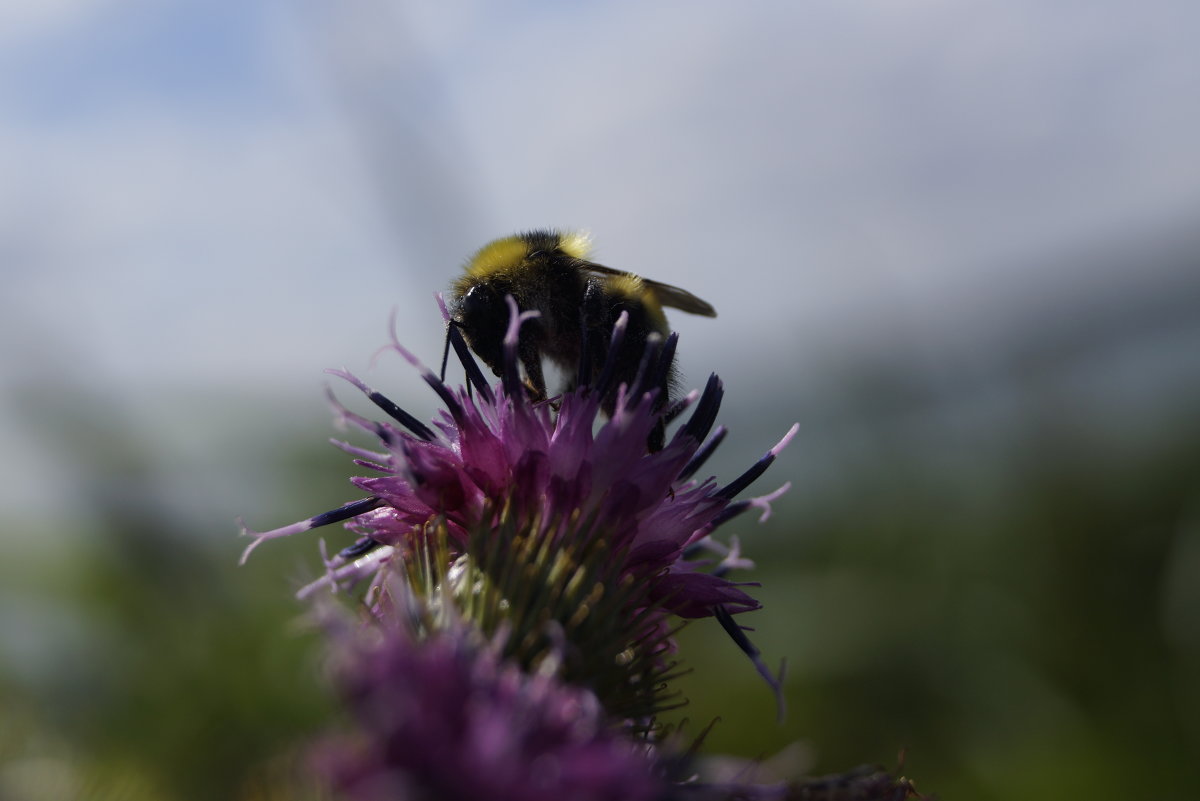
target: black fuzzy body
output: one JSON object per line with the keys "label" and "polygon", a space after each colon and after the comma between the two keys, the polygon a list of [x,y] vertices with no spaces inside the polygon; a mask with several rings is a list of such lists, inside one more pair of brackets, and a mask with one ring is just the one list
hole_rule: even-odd
{"label": "black fuzzy body", "polygon": [[[526,385],[535,401],[548,397],[541,359],[548,359],[567,375],[567,391],[581,385],[594,386],[609,367],[600,405],[610,417],[615,410],[621,385],[632,391],[639,380],[639,371],[652,334],[665,338],[669,331],[655,293],[632,274],[614,274],[571,252],[558,232],[534,231],[486,245],[467,266],[467,273],[452,286],[450,313],[474,353],[499,376],[503,366],[503,340],[511,319],[506,297],[512,296],[521,312],[536,311],[538,316],[523,323],[518,342],[518,357],[525,374]],[[655,410],[664,408],[674,388],[675,370],[670,366],[642,379],[638,389],[659,389]],[[624,336],[615,350],[611,347],[614,329],[622,313],[628,314]],[[662,448],[662,430],[652,436],[651,449]],[[500,254],[488,253],[488,248],[504,251]]]}

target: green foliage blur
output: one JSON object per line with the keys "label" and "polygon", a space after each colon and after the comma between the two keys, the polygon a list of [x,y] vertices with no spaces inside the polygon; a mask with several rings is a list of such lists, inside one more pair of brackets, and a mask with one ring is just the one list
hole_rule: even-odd
{"label": "green foliage blur", "polygon": [[[880,454],[880,465],[832,495],[773,524],[787,534],[762,547],[746,544],[761,566],[753,575],[766,608],[743,618],[769,657],[787,656],[789,714],[782,728],[773,725],[770,695],[714,626],[694,625],[683,636],[684,655],[706,654],[685,682],[694,724],[721,719],[705,742],[709,750],[768,757],[785,742],[801,741],[814,773],[837,773],[864,761],[900,770],[942,799],[1187,798],[1200,780],[1200,619],[1200,426],[1167,427],[1132,452],[1117,454],[1063,420],[1030,425],[994,462],[954,471],[915,463],[903,453]],[[986,467],[988,486],[977,486],[977,471]]]}
{"label": "green foliage blur", "polygon": [[[0,799],[215,799],[318,798],[295,780],[313,732],[329,722],[332,706],[320,676],[319,649],[292,596],[301,561],[312,562],[312,542],[282,542],[271,558],[237,567],[240,543],[234,519],[183,515],[171,498],[155,494],[155,485],[179,455],[151,441],[123,414],[102,402],[56,386],[40,400],[29,420],[45,426],[47,450],[69,452],[56,477],[66,506],[84,514],[82,521],[55,509],[35,509],[36,515],[5,523],[5,530],[20,549],[0,567],[4,603],[0,645]],[[305,496],[304,465],[296,457],[281,464],[294,493]],[[203,481],[186,483],[184,489],[202,494],[208,489]],[[311,489],[317,499],[330,493]]]}
{"label": "green foliage blur", "polygon": [[[1124,426],[1088,420],[1071,407],[1030,401],[1003,427],[964,439],[936,427],[916,436],[844,399],[842,431],[857,431],[858,456],[832,464],[805,450],[805,430],[757,489],[764,492],[790,478],[796,485],[763,527],[747,516],[728,526],[760,568],[750,575],[766,608],[741,618],[771,664],[786,657],[788,716],[778,725],[770,692],[713,621],[697,621],[682,633],[686,731],[698,732],[716,717],[704,751],[767,759],[784,748],[811,774],[841,772],[866,762],[902,770],[921,790],[947,799],[1182,798],[1200,784],[1200,550],[1200,434],[1193,391]],[[316,533],[265,544],[243,568],[233,515],[213,496],[214,514],[183,514],[151,488],[173,458],[103,403],[41,409],[41,436],[73,462],[56,480],[78,510],[72,518],[48,508],[4,524],[21,549],[0,567],[4,604],[0,674],[0,799],[247,799],[320,797],[301,780],[307,746],[338,717],[322,677],[320,644],[290,594],[319,570]],[[267,473],[253,489],[260,506],[239,509],[258,527],[284,524],[353,498],[348,460],[324,443],[327,431],[315,416],[251,439],[230,433],[225,465],[210,470]],[[264,410],[230,400],[220,419],[231,426],[254,426]],[[751,440],[762,432],[737,418],[737,391],[728,396],[725,422]],[[781,434],[795,409],[782,406],[766,416]],[[345,544],[333,528],[324,533],[333,548]]]}

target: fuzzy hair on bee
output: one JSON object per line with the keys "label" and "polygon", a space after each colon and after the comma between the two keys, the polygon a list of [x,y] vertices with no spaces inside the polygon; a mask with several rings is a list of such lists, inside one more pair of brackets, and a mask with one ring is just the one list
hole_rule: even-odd
{"label": "fuzzy hair on bee", "polygon": [[[548,397],[542,359],[547,359],[568,375],[566,391],[579,383],[594,384],[607,364],[613,379],[600,404],[607,415],[614,412],[619,384],[633,385],[650,337],[657,335],[664,338],[670,333],[663,307],[675,308],[697,315],[716,317],[713,306],[685,290],[591,262],[591,240],[585,233],[537,230],[498,239],[483,246],[465,263],[464,272],[450,287],[451,324],[458,327],[470,348],[498,376],[503,366],[503,341],[510,314],[505,298],[512,295],[520,311],[537,310],[540,315],[523,325],[517,351],[530,395],[537,401]],[[662,409],[674,393],[674,368],[662,373],[656,405]],[[613,353],[610,347],[613,329],[622,312],[628,315],[624,339]],[[661,424],[649,443],[651,450],[661,449],[664,435]]]}

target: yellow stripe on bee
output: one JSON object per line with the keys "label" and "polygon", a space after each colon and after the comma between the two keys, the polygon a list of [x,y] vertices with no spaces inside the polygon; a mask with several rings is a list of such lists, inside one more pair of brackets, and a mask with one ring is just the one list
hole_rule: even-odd
{"label": "yellow stripe on bee", "polygon": [[643,299],[647,292],[643,279],[635,274],[622,274],[608,278],[607,287],[610,293],[622,295],[639,300]]}
{"label": "yellow stripe on bee", "polygon": [[573,231],[559,233],[559,248],[564,252],[577,259],[585,259],[591,253],[592,245],[590,234],[585,231]]}
{"label": "yellow stripe on bee", "polygon": [[526,258],[528,246],[526,242],[516,235],[493,241],[485,245],[467,262],[466,271],[471,276],[479,278],[495,273],[516,269]]}
{"label": "yellow stripe on bee", "polygon": [[605,284],[606,289],[610,295],[619,295],[641,304],[653,318],[665,327],[666,320],[661,303],[653,289],[648,286],[641,277],[634,274],[627,273],[608,278]]}

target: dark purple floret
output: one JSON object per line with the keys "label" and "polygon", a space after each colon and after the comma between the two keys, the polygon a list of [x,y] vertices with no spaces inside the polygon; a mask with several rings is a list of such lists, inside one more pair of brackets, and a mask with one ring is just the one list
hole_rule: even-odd
{"label": "dark purple floret", "polygon": [[513,801],[646,801],[664,797],[665,782],[656,775],[651,746],[627,737],[608,719],[596,696],[586,689],[566,685],[548,673],[525,673],[500,658],[501,649],[460,622],[419,640],[404,625],[382,622],[363,631],[343,632],[338,642],[338,681],[355,725],[355,735],[328,742],[318,750],[316,764],[340,795],[361,801],[419,799]]}

